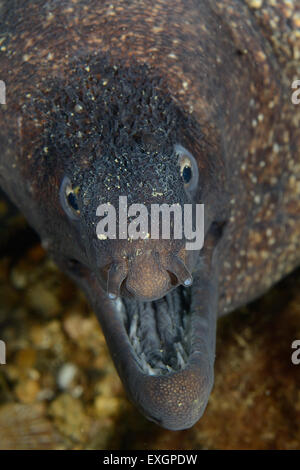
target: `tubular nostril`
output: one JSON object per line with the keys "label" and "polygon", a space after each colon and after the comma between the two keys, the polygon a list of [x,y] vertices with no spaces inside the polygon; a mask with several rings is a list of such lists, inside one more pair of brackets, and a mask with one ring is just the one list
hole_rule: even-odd
{"label": "tubular nostril", "polygon": [[108,273],[107,288],[108,295],[110,299],[115,299],[119,296],[120,288],[121,285],[127,275],[128,269],[126,264],[121,262],[116,262],[118,263],[112,263],[111,265]]}
{"label": "tubular nostril", "polygon": [[171,271],[176,278],[177,278],[179,283],[187,287],[191,285],[192,283],[192,276],[182,260],[174,254],[170,259],[168,265],[168,269],[170,273]]}
{"label": "tubular nostril", "polygon": [[177,286],[179,283],[177,276],[171,271],[167,270],[168,273],[170,278],[171,284],[173,286]]}

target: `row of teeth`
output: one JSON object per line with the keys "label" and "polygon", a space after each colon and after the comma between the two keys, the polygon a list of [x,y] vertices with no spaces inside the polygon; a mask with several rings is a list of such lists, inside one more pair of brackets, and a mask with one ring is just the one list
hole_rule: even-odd
{"label": "row of teeth", "polygon": [[[144,372],[150,375],[159,375],[164,372],[167,373],[175,370],[169,365],[160,360],[157,361],[156,367],[151,366],[147,360],[147,358],[144,352],[141,347],[141,343],[138,338],[138,322],[139,318],[138,313],[134,313],[131,319],[129,331],[128,336],[132,346],[139,360],[139,364]],[[181,343],[176,341],[173,346],[176,354],[177,364],[176,370],[184,368],[188,360],[188,356]],[[126,314],[126,310],[122,301],[118,299],[122,306],[123,319],[126,323],[128,320]],[[118,305],[119,310],[121,309],[121,305]],[[163,350],[160,350],[160,353],[163,353]]]}

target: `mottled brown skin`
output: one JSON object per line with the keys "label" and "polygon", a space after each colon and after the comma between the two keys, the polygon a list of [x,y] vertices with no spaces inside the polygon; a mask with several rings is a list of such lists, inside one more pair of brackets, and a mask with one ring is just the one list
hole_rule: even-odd
{"label": "mottled brown skin", "polygon": [[[8,9],[8,1],[0,1],[0,56],[1,78],[7,84],[7,106],[0,106],[0,184],[26,216],[60,266],[69,273],[87,293],[98,315],[116,366],[129,394],[145,415],[169,429],[181,429],[193,425],[204,412],[213,381],[216,318],[257,297],[300,263],[300,182],[300,107],[291,103],[291,83],[300,76],[299,12],[294,1],[286,5],[283,0],[259,2],[234,0],[216,1],[105,2],[77,0],[43,2],[36,0]],[[147,91],[153,82],[158,101],[166,104],[168,116],[174,116],[175,127],[170,126],[170,136],[164,133],[160,143],[155,133],[159,126],[143,131],[140,143],[145,151],[145,163],[129,152],[128,162],[134,166],[129,180],[119,164],[111,169],[102,145],[97,155],[95,134],[90,147],[75,143],[69,159],[52,155],[60,128],[55,131],[54,106],[67,88],[72,94],[78,81],[76,73],[81,69],[92,75],[96,58],[137,77],[137,91],[144,85]],[[115,284],[126,278],[134,298],[148,301],[162,297],[177,283],[167,272],[173,272],[171,257],[174,252],[194,277],[191,308],[190,356],[184,368],[165,374],[146,375],[138,365],[120,319],[120,305],[109,299],[105,292],[107,277],[115,275]],[[200,176],[198,189],[193,196],[193,202],[204,202],[206,238],[201,258],[184,251],[184,244],[177,241],[108,242],[93,242],[94,216],[99,194],[113,203],[126,187],[132,202],[183,203],[188,201],[172,160],[171,147],[177,143],[183,145],[196,158]],[[66,172],[79,186],[83,202],[82,219],[78,231],[67,219],[59,200],[60,184]],[[166,174],[172,176],[172,182],[155,171],[159,161],[166,161]],[[104,169],[113,178],[120,176],[120,187],[102,179]],[[101,70],[97,84],[106,87],[106,78]],[[109,271],[112,261],[118,263],[118,272]],[[167,119],[162,111],[161,124],[163,130]],[[69,259],[74,259],[81,264],[70,265]],[[159,262],[151,255],[158,252]],[[134,101],[135,91],[128,97]],[[144,72],[138,66],[147,65]],[[148,181],[150,186],[138,186]],[[72,95],[65,102],[72,102]]]}

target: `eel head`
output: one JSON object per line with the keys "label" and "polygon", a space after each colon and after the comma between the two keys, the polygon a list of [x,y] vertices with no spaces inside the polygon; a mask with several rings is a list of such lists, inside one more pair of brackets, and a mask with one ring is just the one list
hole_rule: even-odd
{"label": "eel head", "polygon": [[[58,264],[85,290],[99,318],[114,362],[129,396],[148,418],[169,429],[182,429],[192,426],[203,413],[212,387],[218,295],[217,250],[224,211],[220,204],[224,199],[219,181],[222,174],[222,154],[214,126],[201,125],[174,100],[161,78],[146,65],[111,65],[107,59],[95,57],[74,65],[65,80],[53,79],[24,106],[24,136],[30,136],[24,143],[23,153],[32,155],[26,162],[26,179],[31,181],[30,198],[35,201],[35,207],[24,205],[24,211]],[[174,212],[166,225],[170,230],[169,234],[163,233],[163,223],[168,217],[164,214],[153,224],[152,207],[163,204],[173,207]],[[187,250],[187,242],[194,238],[188,234],[203,230],[204,243]],[[204,204],[204,222],[197,227],[197,204]],[[189,217],[183,221],[186,205],[192,208]],[[124,230],[124,212],[127,216]],[[181,215],[176,219],[177,208]],[[188,223],[189,233],[185,230]]]}
{"label": "eel head", "polygon": [[[65,246],[64,255],[68,254],[68,263],[63,266],[61,254],[57,259],[58,263],[83,287],[97,314],[106,338],[112,357],[129,396],[147,418],[172,431],[191,427],[203,415],[213,384],[213,372],[217,310],[217,242],[221,234],[216,223],[210,220],[210,212],[203,220],[209,228],[203,227],[205,240],[203,249],[186,250],[187,238],[174,238],[176,217],[170,218],[172,231],[171,239],[144,237],[132,239],[127,235],[127,239],[109,238],[102,232],[97,234],[95,218],[91,218],[91,206],[96,215],[98,208],[81,203],[69,180],[64,177],[60,189],[61,206],[74,222],[81,244],[88,225],[91,239],[86,255],[77,247],[73,255],[74,245]],[[182,159],[190,164],[189,168],[195,168],[196,160],[184,147],[175,145],[173,154],[174,170],[178,172],[179,177],[176,182],[182,190],[178,206],[182,208],[187,202],[195,209],[193,200],[194,188],[183,179]],[[112,225],[112,233],[119,232],[121,212],[115,192],[115,198],[110,200],[110,205],[104,207],[106,214],[115,202],[115,207],[112,218],[106,220],[106,229],[110,222],[117,222],[116,228]],[[151,214],[151,203],[157,203],[157,199],[148,192],[146,206]],[[146,199],[137,190],[133,204]],[[144,188],[150,175],[141,172],[144,178],[140,186]],[[198,172],[196,168],[193,172],[197,188],[199,181]],[[79,213],[71,218],[74,207]],[[99,193],[103,184],[98,183]],[[141,181],[135,176],[138,186]],[[165,187],[160,189],[164,195]],[[141,232],[142,222],[139,218]]]}

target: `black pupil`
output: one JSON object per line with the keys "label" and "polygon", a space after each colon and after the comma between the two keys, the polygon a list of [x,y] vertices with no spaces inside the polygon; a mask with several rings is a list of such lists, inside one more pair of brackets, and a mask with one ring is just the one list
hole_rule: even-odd
{"label": "black pupil", "polygon": [[76,196],[75,197],[74,193],[70,192],[67,196],[67,199],[69,204],[75,211],[79,211],[79,208],[77,203]]}
{"label": "black pupil", "polygon": [[183,170],[182,175],[183,179],[186,184],[189,183],[192,177],[192,172],[191,167],[187,166],[185,166]]}

